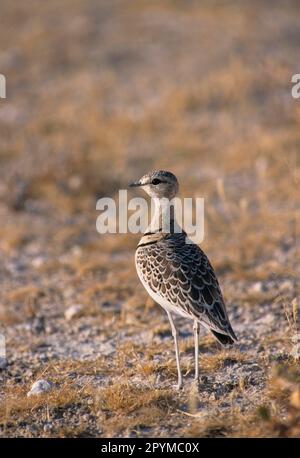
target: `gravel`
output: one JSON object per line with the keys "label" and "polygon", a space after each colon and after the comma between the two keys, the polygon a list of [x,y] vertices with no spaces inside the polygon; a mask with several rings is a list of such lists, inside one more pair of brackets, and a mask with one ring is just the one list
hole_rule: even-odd
{"label": "gravel", "polygon": [[42,379],[40,379],[33,383],[30,390],[27,394],[27,397],[31,397],[30,396],[43,394],[50,391],[52,389],[52,385],[49,381]]}

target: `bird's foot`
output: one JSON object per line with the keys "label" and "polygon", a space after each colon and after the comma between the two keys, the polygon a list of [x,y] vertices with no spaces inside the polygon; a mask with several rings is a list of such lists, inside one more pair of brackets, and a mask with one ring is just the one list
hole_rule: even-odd
{"label": "bird's foot", "polygon": [[172,386],[174,387],[173,388],[177,391],[181,391],[183,388],[183,384],[179,385],[180,384],[176,384]]}
{"label": "bird's foot", "polygon": [[178,391],[182,390],[183,388],[183,382],[182,380],[178,380],[178,383],[174,385],[173,384],[173,388],[177,390]]}

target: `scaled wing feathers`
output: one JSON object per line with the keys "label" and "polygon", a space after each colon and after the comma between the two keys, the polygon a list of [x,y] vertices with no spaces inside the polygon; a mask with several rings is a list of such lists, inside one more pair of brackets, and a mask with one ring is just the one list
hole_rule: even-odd
{"label": "scaled wing feathers", "polygon": [[237,340],[230,324],[219,285],[213,268],[204,252],[195,243],[187,244],[185,232],[178,234],[161,234],[153,240],[148,235],[146,239],[142,239],[137,249],[136,258],[137,268],[144,281],[150,287],[152,291],[165,299],[174,306],[181,309],[189,315],[199,320],[205,327],[209,328],[222,343],[222,338],[218,338],[217,335],[230,336],[230,340]]}

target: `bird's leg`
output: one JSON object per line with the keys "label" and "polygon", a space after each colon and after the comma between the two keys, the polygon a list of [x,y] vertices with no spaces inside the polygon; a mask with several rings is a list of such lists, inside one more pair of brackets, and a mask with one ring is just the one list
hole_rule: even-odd
{"label": "bird's leg", "polygon": [[179,350],[177,336],[178,334],[172,317],[171,313],[167,311],[167,314],[170,322],[172,333],[174,339],[175,349],[176,359],[178,374],[178,389],[180,389],[181,388],[183,384],[182,379],[179,356]]}
{"label": "bird's leg", "polygon": [[199,379],[199,334],[200,326],[198,321],[196,320],[194,320],[193,331],[194,329],[194,334],[195,354],[195,380],[198,381]]}

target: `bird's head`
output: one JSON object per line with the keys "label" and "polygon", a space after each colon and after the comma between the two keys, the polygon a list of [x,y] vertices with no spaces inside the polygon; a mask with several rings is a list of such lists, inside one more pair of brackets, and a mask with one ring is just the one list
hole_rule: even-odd
{"label": "bird's head", "polygon": [[178,191],[179,186],[178,181],[175,175],[169,171],[157,170],[144,175],[137,181],[130,184],[131,187],[142,187],[147,194],[154,198],[166,198],[170,200],[174,198]]}

